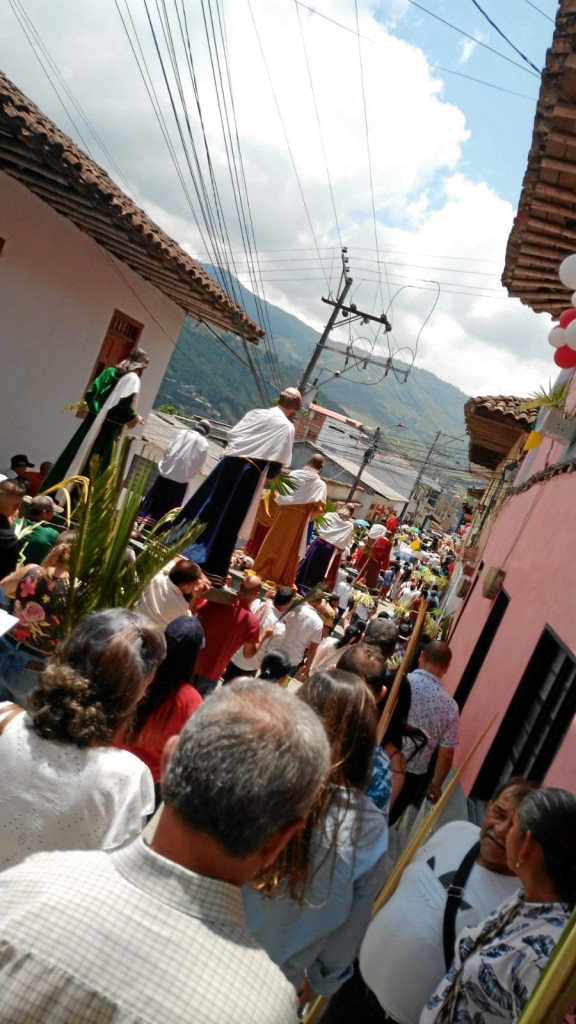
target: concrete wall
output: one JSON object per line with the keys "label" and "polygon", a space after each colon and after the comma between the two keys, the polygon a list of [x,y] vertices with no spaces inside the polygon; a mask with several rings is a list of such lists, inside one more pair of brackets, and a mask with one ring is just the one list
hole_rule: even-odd
{"label": "concrete wall", "polygon": [[43,460],[54,461],[79,424],[73,413],[61,410],[82,397],[115,308],[144,324],[140,344],[150,354],[150,365],[143,375],[139,410],[145,418],[152,405],[184,319],[184,312],[163,294],[110,255],[74,225],[9,176],[0,171],[0,237],[6,241],[0,256],[0,350],[2,370],[0,376],[0,466],[8,465],[11,454],[24,451],[37,466]]}
{"label": "concrete wall", "polygon": [[[502,567],[506,573],[504,588],[511,599],[462,714],[461,739],[456,761],[461,761],[477,735],[498,711],[500,719],[467,768],[463,781],[464,791],[469,792],[544,628],[549,626],[572,653],[576,653],[576,637],[574,553],[576,549],[576,474],[567,474],[546,481],[508,499],[499,514],[483,553],[484,573],[491,567]],[[454,692],[492,607],[492,602],[482,597],[482,581],[480,577],[462,612],[451,641],[453,660],[445,681],[448,691]],[[545,779],[547,784],[574,789],[576,776],[576,723],[575,719]],[[533,471],[542,464],[552,445],[545,441]]]}

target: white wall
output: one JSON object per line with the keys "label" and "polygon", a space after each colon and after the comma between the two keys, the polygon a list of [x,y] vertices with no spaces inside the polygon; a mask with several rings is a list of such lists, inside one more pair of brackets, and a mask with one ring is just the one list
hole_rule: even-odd
{"label": "white wall", "polygon": [[184,312],[162,293],[110,255],[79,229],[9,176],[0,171],[0,237],[6,240],[0,258],[0,467],[8,464],[11,454],[24,451],[36,465],[45,460],[54,461],[81,422],[62,408],[81,399],[115,308],[145,324],[139,344],[150,354],[150,365],[143,374],[139,410],[146,418],[157,392],[184,319]]}

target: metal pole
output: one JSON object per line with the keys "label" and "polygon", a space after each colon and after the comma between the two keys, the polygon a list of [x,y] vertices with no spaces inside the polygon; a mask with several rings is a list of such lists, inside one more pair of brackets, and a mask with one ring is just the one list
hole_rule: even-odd
{"label": "metal pole", "polygon": [[348,502],[352,501],[356,490],[361,480],[363,471],[374,456],[377,450],[380,439],[381,432],[380,428],[377,428],[374,435],[371,446],[365,451],[362,461],[355,479],[348,494],[346,501]]}
{"label": "metal pole", "polygon": [[326,325],[310,359],[298,383],[298,387],[304,399],[306,386],[318,361],[332,329],[337,319],[344,301],[351,287],[353,280],[349,276],[344,255],[343,258],[343,264],[344,286],[338,297],[335,305]]}
{"label": "metal pole", "polygon": [[405,515],[409,505],[419,486],[429,461],[439,440],[442,435],[442,431],[438,431],[426,455],[423,463],[421,466],[409,496],[399,516],[399,520],[402,521]]}

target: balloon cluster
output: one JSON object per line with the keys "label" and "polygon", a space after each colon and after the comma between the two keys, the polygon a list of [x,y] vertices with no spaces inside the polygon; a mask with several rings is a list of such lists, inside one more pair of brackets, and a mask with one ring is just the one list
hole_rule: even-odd
{"label": "balloon cluster", "polygon": [[556,365],[563,369],[570,369],[576,366],[576,307],[576,266],[576,254],[572,254],[564,259],[559,268],[559,279],[568,288],[573,291],[572,298],[572,307],[564,311],[560,316],[558,325],[552,328],[548,336],[549,344],[555,348],[554,359]]}

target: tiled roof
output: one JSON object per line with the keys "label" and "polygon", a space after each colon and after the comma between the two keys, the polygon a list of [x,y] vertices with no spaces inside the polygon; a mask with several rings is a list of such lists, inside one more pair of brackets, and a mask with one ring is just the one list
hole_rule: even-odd
{"label": "tiled roof", "polygon": [[114,183],[112,179],[0,72],[0,169],[16,179],[116,257],[160,290],[185,311],[222,329],[233,332],[256,344],[265,332],[234,303],[200,265],[160,228]]}
{"label": "tiled roof", "polygon": [[351,425],[358,429],[362,428],[362,423],[351,418],[345,415],[340,414],[332,410],[314,404],[310,404],[310,411],[312,412],[322,414],[331,419]]}
{"label": "tiled roof", "polygon": [[469,399],[464,406],[464,413],[467,432],[470,438],[469,449],[469,459],[473,472],[475,468],[494,471],[508,454],[517,442],[521,435],[529,432],[531,422],[536,418],[538,410],[534,407],[522,409],[528,400],[511,396],[487,396]]}
{"label": "tiled roof", "polygon": [[533,421],[536,416],[538,411],[538,407],[525,408],[528,399],[511,396],[487,396],[485,397],[477,397],[469,399],[464,408],[474,412],[480,409],[484,409],[491,413],[498,413],[504,416],[510,416],[519,421],[524,421],[529,424]]}
{"label": "tiled roof", "polygon": [[576,251],[576,0],[560,0],[552,43],[547,53],[536,110],[532,140],[517,213],[508,242],[502,282],[511,296],[516,297],[536,311],[546,311],[556,317],[570,304],[570,293],[560,282],[557,274],[558,266],[565,256]]}

